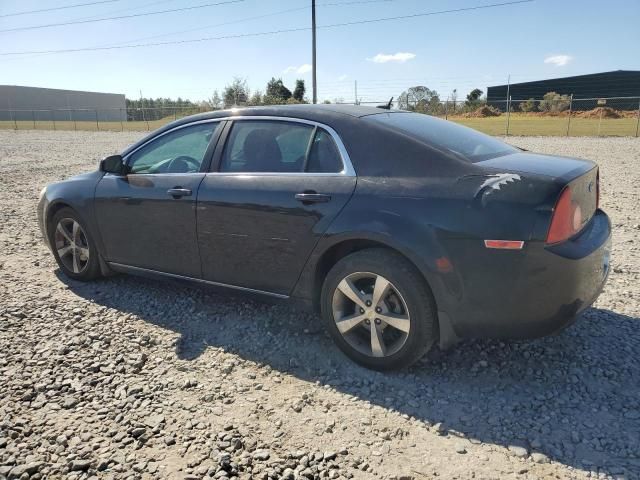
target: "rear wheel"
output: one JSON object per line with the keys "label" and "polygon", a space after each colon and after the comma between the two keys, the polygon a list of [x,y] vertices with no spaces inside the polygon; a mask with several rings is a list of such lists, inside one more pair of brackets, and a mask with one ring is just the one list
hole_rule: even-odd
{"label": "rear wheel", "polygon": [[98,254],[95,245],[86,228],[75,211],[70,208],[64,208],[55,213],[49,225],[49,240],[57,263],[66,276],[78,280],[85,281],[97,278],[100,274]]}
{"label": "rear wheel", "polygon": [[331,269],[325,280],[321,296],[322,314],[329,332],[342,351],[353,360],[368,368],[386,370],[402,368],[412,364],[424,355],[435,342],[438,334],[435,305],[428,285],[413,265],[402,256],[389,250],[376,248],[359,251],[342,259]]}

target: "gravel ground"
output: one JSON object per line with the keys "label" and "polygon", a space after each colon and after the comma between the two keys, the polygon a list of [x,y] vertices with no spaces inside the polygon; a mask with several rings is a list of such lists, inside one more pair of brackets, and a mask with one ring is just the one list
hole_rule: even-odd
{"label": "gravel ground", "polygon": [[356,366],[338,352],[314,316],[283,305],[265,304],[171,284],[120,276],[85,285],[62,278],[37,232],[35,208],[39,189],[48,182],[94,168],[99,157],[116,152],[140,137],[141,133],[0,131],[0,466],[0,478],[261,478],[523,478],[640,478],[640,262],[638,236],[640,232],[640,140],[595,138],[509,138],[512,143],[536,151],[590,158],[601,163],[603,205],[614,224],[613,271],[604,293],[574,326],[558,336],[525,343],[467,342],[448,352],[435,351],[410,370],[391,374],[374,373]]}

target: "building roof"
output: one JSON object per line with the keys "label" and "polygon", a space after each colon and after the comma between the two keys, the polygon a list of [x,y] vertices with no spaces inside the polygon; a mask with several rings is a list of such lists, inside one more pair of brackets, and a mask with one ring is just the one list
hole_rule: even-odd
{"label": "building roof", "polygon": [[[636,70],[616,70],[612,71],[602,72],[588,74],[568,76],[566,77],[557,77],[545,79],[535,80],[525,82],[511,83],[510,86],[519,85],[538,84],[538,83],[550,81],[565,81],[579,79],[587,79],[590,77],[606,76],[617,75],[628,76],[626,75],[640,74],[640,71]],[[503,84],[487,87],[490,88],[497,88],[506,87],[508,84]]]}

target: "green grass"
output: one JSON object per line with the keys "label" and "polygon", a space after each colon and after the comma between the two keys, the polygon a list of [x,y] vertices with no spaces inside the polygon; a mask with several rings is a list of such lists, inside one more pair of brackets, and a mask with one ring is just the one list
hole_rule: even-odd
{"label": "green grass", "polygon": [[[539,117],[511,114],[509,121],[509,135],[520,136],[565,136],[569,127],[569,136],[636,136],[637,118],[607,119],[600,119],[570,118],[570,125],[568,117]],[[448,118],[451,120],[491,135],[506,135],[506,129],[507,115],[497,117],[477,118]]]}
{"label": "green grass", "polygon": [[[110,131],[140,131],[153,130],[175,119],[171,116],[160,120],[145,122],[141,121],[121,122],[106,122],[84,121],[80,122],[60,121],[39,121],[35,121],[35,130],[55,130]],[[638,122],[636,118],[608,119],[589,119],[572,117],[570,123],[569,136],[636,136]],[[509,135],[520,136],[567,136],[568,117],[540,117],[512,114],[509,121]],[[449,120],[462,124],[488,134],[502,136],[506,134],[506,114],[498,117],[476,118],[449,117]],[[0,129],[9,129],[34,130],[34,121],[19,121],[15,124],[10,121],[0,121]]]}

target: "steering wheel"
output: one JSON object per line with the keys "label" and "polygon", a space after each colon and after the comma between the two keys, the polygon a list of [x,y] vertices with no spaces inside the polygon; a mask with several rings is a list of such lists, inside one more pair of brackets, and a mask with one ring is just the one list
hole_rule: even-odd
{"label": "steering wheel", "polygon": [[189,156],[183,155],[174,158],[170,161],[167,167],[166,171],[170,173],[184,173],[197,172],[200,168],[200,164],[197,160]]}

